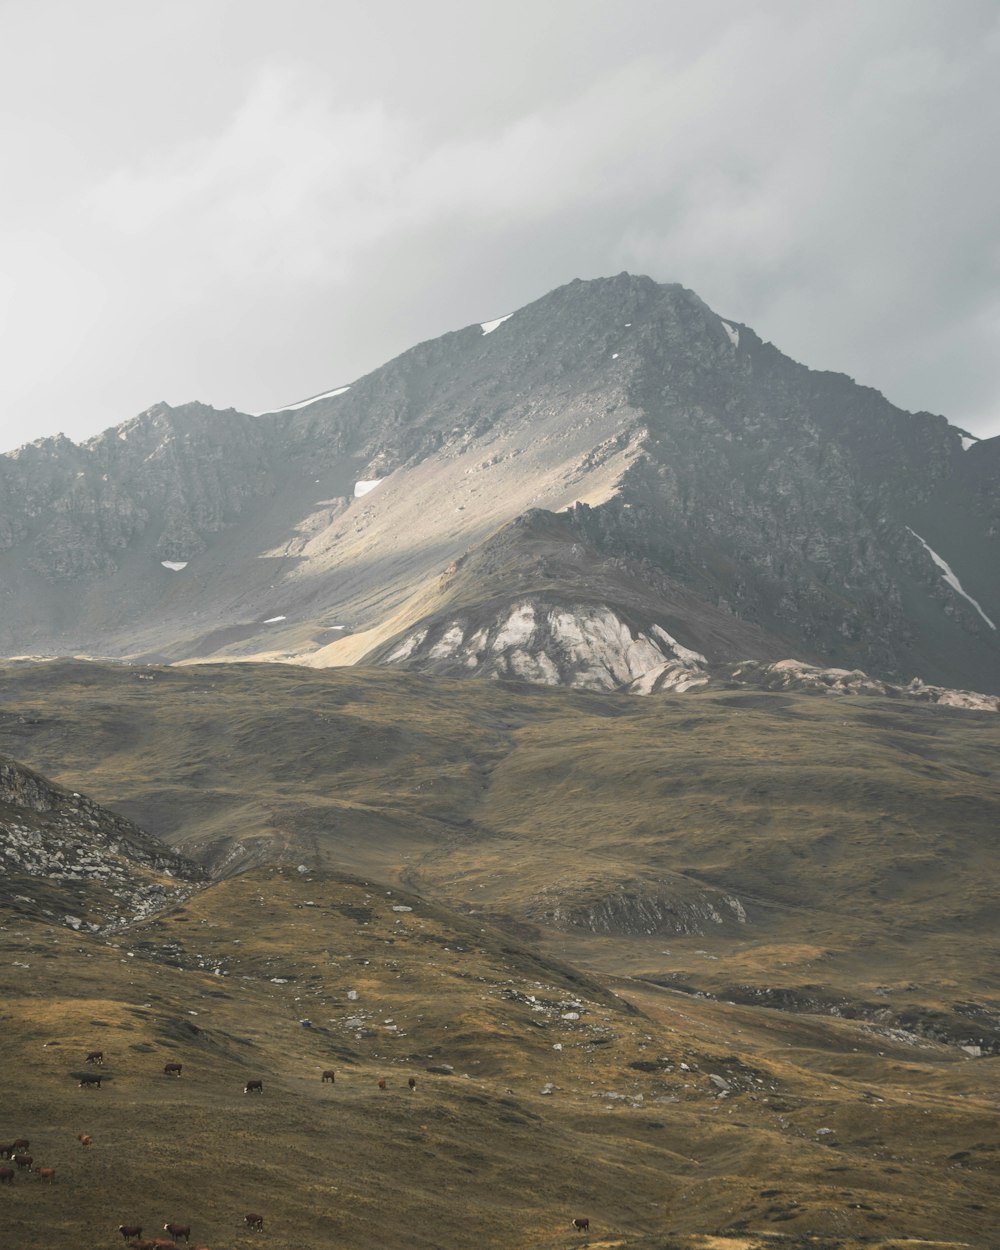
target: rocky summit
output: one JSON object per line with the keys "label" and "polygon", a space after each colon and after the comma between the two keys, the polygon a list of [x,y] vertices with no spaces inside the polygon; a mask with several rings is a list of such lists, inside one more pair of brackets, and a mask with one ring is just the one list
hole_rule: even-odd
{"label": "rocky summit", "polygon": [[619,689],[693,653],[712,663],[793,659],[817,666],[864,670],[876,680],[1000,692],[1000,439],[977,440],[936,414],[905,412],[844,375],[809,370],[682,288],[623,273],[614,278],[573,282],[506,317],[425,342],[350,385],[261,416],[163,403],[79,446],[61,436],[36,441],[0,459],[0,578],[6,590],[0,645],[6,656],[72,654],[164,660],[256,657],[325,665],[376,661],[434,670]]}

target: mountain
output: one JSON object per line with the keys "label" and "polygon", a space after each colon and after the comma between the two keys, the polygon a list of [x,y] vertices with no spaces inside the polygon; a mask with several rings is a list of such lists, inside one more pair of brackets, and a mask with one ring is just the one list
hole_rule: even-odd
{"label": "mountain", "polygon": [[1000,439],[979,442],[932,413],[903,413],[871,388],[796,364],[745,326],[723,319],[686,288],[626,275],[569,284],[505,318],[423,343],[348,387],[263,416],[162,404],[78,447],[62,437],[40,440],[0,459],[0,579],[6,591],[0,646],[4,655],[77,654],[162,660],[257,657],[323,665],[378,661],[442,673],[496,676],[607,689],[657,684],[657,672],[679,663],[799,660],[815,666],[865,670],[877,680],[1000,692]]}

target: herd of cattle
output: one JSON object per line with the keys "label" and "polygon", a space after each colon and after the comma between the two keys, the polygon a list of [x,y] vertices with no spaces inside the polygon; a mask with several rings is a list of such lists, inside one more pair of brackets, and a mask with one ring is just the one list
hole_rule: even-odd
{"label": "herd of cattle", "polygon": [[[33,1156],[26,1153],[30,1148],[30,1139],[18,1138],[9,1144],[0,1144],[0,1159],[8,1159],[14,1166],[0,1166],[0,1183],[12,1183],[15,1177],[15,1169],[37,1173],[40,1180],[55,1183],[55,1169],[47,1166],[33,1166]],[[124,1224],[118,1226],[118,1231],[132,1250],[176,1250],[178,1241],[190,1242],[191,1226],[168,1221],[162,1226],[170,1239],[142,1239],[142,1225]],[[243,1221],[251,1231],[264,1232],[264,1217],[256,1213],[246,1213]],[[100,1088],[102,1077],[96,1074],[84,1074],[78,1079],[81,1088]],[[183,1064],[168,1061],[163,1068],[164,1075],[181,1078]],[[259,1079],[250,1079],[244,1085],[244,1094],[263,1093],[263,1082]],[[86,1062],[98,1066],[103,1066],[104,1051],[96,1050],[86,1054]],[[589,1232],[589,1218],[575,1218],[572,1223],[577,1232]],[[322,1072],[322,1083],[335,1083],[336,1073],[328,1068]],[[94,1139],[88,1134],[80,1133],[77,1139],[83,1146],[89,1147]],[[411,1093],[416,1090],[416,1080],[411,1075],[406,1082]],[[377,1083],[379,1089],[384,1091],[389,1086],[385,1078],[380,1078]],[[208,1250],[208,1247],[195,1247],[191,1250]]]}

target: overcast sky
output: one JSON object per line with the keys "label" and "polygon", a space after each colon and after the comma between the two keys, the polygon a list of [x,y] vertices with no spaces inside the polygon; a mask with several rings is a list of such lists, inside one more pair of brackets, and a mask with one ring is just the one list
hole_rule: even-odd
{"label": "overcast sky", "polygon": [[828,3],[691,0],[506,0],[500,5],[453,0],[0,0],[0,451],[60,430],[79,440],[163,400],[262,411],[347,382],[421,340],[511,311],[569,280],[630,271],[689,286],[721,314],[746,323],[808,366],[845,371],[905,408],[936,411],[980,436],[1000,432],[1000,9],[995,0],[888,0]]}

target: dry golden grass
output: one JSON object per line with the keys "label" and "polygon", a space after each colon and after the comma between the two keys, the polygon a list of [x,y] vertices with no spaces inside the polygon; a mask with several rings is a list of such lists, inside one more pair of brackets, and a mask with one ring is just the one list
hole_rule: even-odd
{"label": "dry golden grass", "polygon": [[[151,671],[62,663],[7,671],[0,749],[108,804],[230,874],[183,906],[111,939],[88,938],[10,913],[0,934],[2,1138],[24,1133],[59,1174],[53,1187],[19,1177],[0,1197],[16,1250],[60,1244],[115,1245],[118,1222],[192,1221],[196,1244],[358,1248],[623,1245],[635,1250],[767,1248],[897,1246],[906,1238],[996,1250],[999,1152],[994,1063],[892,1027],[908,1012],[922,1025],[983,1024],[998,1009],[996,717],[878,701],[722,693],[642,700],[425,680],[394,672],[323,672],[255,666]],[[586,916],[623,888],[686,902],[733,892],[749,918],[693,932],[590,931]],[[80,1090],[72,1077],[95,1046],[109,1053],[103,1090]],[[266,1242],[239,1226],[246,1209],[266,1215]],[[264,1080],[263,1098],[242,1095],[248,1076]],[[572,1232],[573,1215],[591,1218],[590,1238]],[[184,1062],[182,1080],[163,1077],[165,1061]]]}
{"label": "dry golden grass", "polygon": [[[219,1249],[263,1244],[239,1224],[246,1209],[265,1214],[267,1245],[374,1248],[386,1245],[562,1247],[580,1244],[694,1248],[711,1232],[729,1246],[872,1246],[879,1237],[922,1237],[987,1247],[997,1212],[996,1098],[984,1063],[962,1062],[945,1047],[914,1053],[866,1035],[855,1024],[726,1006],[623,980],[606,987],[542,960],[495,929],[396,889],[290,868],[261,869],[212,886],[183,907],[111,939],[86,938],[23,920],[0,931],[5,1049],[2,1136],[28,1135],[37,1162],[57,1169],[53,1187],[20,1176],[3,1194],[5,1226],[19,1250],[62,1244],[115,1245],[117,1223],[192,1222],[195,1242]],[[102,1090],[79,1089],[86,1052],[105,1050]],[[591,1238],[575,1235],[569,1221],[586,1213]],[[241,1092],[249,1077],[264,1081],[262,1097]],[[165,1062],[183,1062],[180,1080],[163,1075]],[[334,1085],[320,1083],[327,1066],[338,1073]],[[712,1073],[731,1085],[724,1098]]]}

